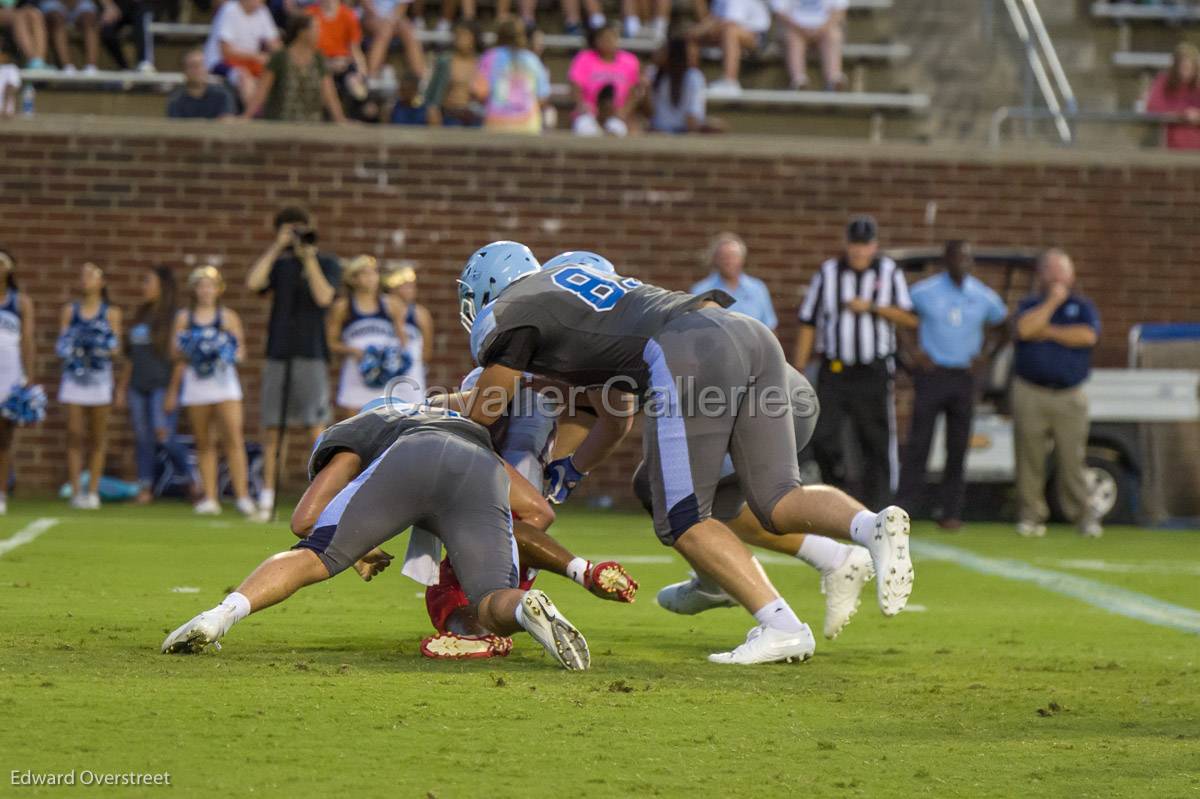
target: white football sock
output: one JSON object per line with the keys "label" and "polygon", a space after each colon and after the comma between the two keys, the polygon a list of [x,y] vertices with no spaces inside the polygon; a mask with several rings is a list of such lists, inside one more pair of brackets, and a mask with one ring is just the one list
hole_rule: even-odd
{"label": "white football sock", "polygon": [[576,557],[566,566],[566,575],[580,585],[585,586],[586,577],[591,564],[585,558]]}
{"label": "white football sock", "polygon": [[851,539],[855,542],[867,546],[873,541],[875,530],[875,522],[877,514],[868,510],[864,510],[857,513],[851,523],[850,531]]}
{"label": "white football sock", "polygon": [[800,632],[803,628],[803,624],[784,599],[779,598],[761,608],[753,614],[756,620],[763,626],[786,632]]}
{"label": "white football sock", "polygon": [[229,594],[217,608],[225,614],[227,622],[225,626],[225,633],[236,623],[251,613],[251,607],[248,598],[236,591]]}
{"label": "white football sock", "polygon": [[840,567],[845,561],[851,551],[851,547],[830,538],[810,534],[806,534],[796,557],[824,574]]}

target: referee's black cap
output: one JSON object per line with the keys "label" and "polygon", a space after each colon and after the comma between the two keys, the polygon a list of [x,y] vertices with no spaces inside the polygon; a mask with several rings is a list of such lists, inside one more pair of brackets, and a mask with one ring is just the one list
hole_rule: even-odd
{"label": "referee's black cap", "polygon": [[852,218],[849,223],[846,230],[846,238],[851,243],[869,243],[875,241],[878,237],[878,226],[876,221],[871,215],[860,215]]}

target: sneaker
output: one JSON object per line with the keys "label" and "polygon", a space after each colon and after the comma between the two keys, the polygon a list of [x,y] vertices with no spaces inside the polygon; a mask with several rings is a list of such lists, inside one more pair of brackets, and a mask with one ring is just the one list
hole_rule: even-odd
{"label": "sneaker", "polygon": [[82,73],[86,76],[90,76],[98,74],[98,67],[94,64],[88,64],[83,68]]}
{"label": "sneaker", "polygon": [[476,659],[508,656],[512,646],[511,638],[493,635],[467,636],[446,632],[422,639],[420,649],[422,656],[433,659]]}
{"label": "sneaker", "polygon": [[144,74],[152,74],[156,73],[156,67],[151,61],[142,61],[137,66],[137,72]]}
{"label": "sneaker", "polygon": [[78,493],[72,496],[69,501],[69,506],[74,509],[83,510],[91,510],[86,494]]}
{"label": "sneaker", "polygon": [[263,519],[263,513],[251,498],[247,496],[236,500],[235,506],[236,510],[248,519],[257,521]]}
{"label": "sneaker", "polygon": [[563,28],[564,35],[571,36],[579,36],[583,33],[581,24],[578,22],[569,22],[564,24],[564,30]]}
{"label": "sneaker", "polygon": [[101,505],[101,500],[98,493],[91,493],[86,496],[87,509],[94,510],[100,509]]}
{"label": "sneaker", "polygon": [[877,595],[880,608],[885,616],[894,616],[903,610],[911,594],[915,575],[909,549],[910,518],[907,512],[896,506],[890,506],[877,513],[874,524],[874,533],[866,545],[872,557],[877,580]]}
{"label": "sneaker", "polygon": [[606,561],[598,564],[591,564],[584,578],[585,587],[592,593],[600,598],[632,604],[635,600],[639,585],[620,564],[614,561]]}
{"label": "sneaker", "polygon": [[1086,538],[1100,538],[1103,534],[1103,528],[1099,520],[1094,517],[1090,516],[1081,520],[1079,524],[1079,531],[1082,536]]}
{"label": "sneaker", "polygon": [[710,83],[707,88],[707,95],[715,97],[738,97],[742,92],[742,87],[738,81],[723,78]]}
{"label": "sneaker", "polygon": [[847,625],[860,606],[862,591],[866,583],[874,577],[874,569],[870,553],[865,548],[855,546],[840,567],[821,574],[821,590],[825,597],[824,637],[834,640]]}
{"label": "sneaker", "polygon": [[216,650],[220,650],[219,638],[227,632],[229,626],[225,614],[216,608],[198,615],[168,635],[161,647],[162,654],[199,654],[211,644]]}
{"label": "sneaker", "polygon": [[257,498],[257,505],[259,509],[270,513],[273,509],[275,494],[273,489],[262,489]]}
{"label": "sneaker", "polygon": [[77,67],[73,64],[69,63],[62,67],[62,71],[64,75],[75,75],[78,71]]}
{"label": "sneaker", "polygon": [[220,503],[214,499],[204,499],[197,503],[193,506],[194,512],[199,515],[219,515],[221,511]]}
{"label": "sneaker", "polygon": [[666,586],[657,593],[656,601],[661,607],[671,612],[683,615],[694,615],[715,608],[737,606],[737,602],[724,591],[713,593],[701,589],[699,580],[694,576],[689,580]]}
{"label": "sneaker", "polygon": [[536,640],[567,670],[586,670],[590,664],[590,652],[583,636],[558,610],[546,594],[540,590],[534,589],[526,592],[521,601],[523,628]]}
{"label": "sneaker", "polygon": [[33,70],[43,70],[47,68],[46,62],[40,58],[34,58],[29,60],[26,66],[26,69]]}
{"label": "sneaker", "polygon": [[1032,538],[1040,538],[1046,536],[1046,526],[1042,523],[1022,520],[1018,522],[1016,529],[1018,534],[1023,537]]}
{"label": "sneaker", "polygon": [[437,21],[435,30],[439,34],[450,34],[452,27],[452,21],[442,17]]}
{"label": "sneaker", "polygon": [[796,632],[787,632],[759,625],[750,630],[744,643],[729,652],[709,654],[708,660],[714,663],[738,665],[749,665],[774,662],[801,662],[810,658],[815,650],[815,640],[808,626],[803,624],[803,630]]}

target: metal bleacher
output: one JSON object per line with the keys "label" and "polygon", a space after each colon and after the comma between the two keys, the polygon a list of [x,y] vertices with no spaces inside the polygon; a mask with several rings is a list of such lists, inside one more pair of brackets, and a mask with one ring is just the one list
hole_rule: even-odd
{"label": "metal bleacher", "polygon": [[1115,31],[1115,39],[1108,39],[1112,44],[1110,63],[1119,82],[1119,107],[1138,107],[1154,75],[1171,65],[1173,47],[1182,39],[1196,39],[1196,24],[1200,23],[1200,3],[1179,1],[1175,2],[1143,3],[1121,2],[1093,2],[1090,9],[1093,20],[1103,24],[1099,32]]}

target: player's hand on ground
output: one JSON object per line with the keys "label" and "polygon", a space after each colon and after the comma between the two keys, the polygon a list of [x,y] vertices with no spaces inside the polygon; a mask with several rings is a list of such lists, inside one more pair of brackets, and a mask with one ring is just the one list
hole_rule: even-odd
{"label": "player's hand on ground", "polygon": [[600,598],[619,602],[634,603],[639,586],[638,582],[618,563],[613,560],[591,565],[585,578],[585,584],[589,591]]}
{"label": "player's hand on ground", "polygon": [[363,580],[369,582],[377,575],[384,571],[392,562],[393,556],[379,548],[375,548],[354,564],[354,568]]}
{"label": "player's hand on ground", "polygon": [[568,457],[553,461],[547,465],[544,473],[545,481],[545,498],[555,504],[563,504],[586,475],[576,469],[572,460]]}

